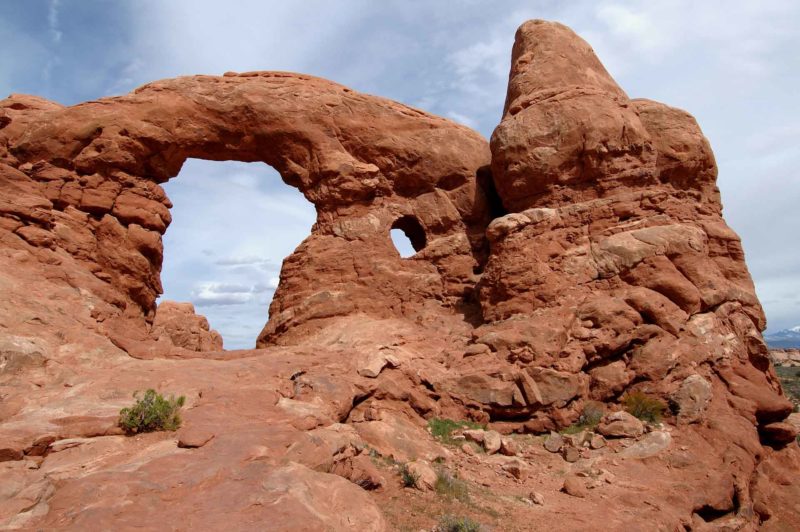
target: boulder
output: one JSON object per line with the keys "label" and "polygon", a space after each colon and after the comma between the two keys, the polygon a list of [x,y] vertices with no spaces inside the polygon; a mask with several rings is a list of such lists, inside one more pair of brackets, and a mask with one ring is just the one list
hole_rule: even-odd
{"label": "boulder", "polygon": [[425,491],[430,491],[435,489],[437,478],[437,473],[428,462],[421,460],[416,460],[406,464],[405,466],[410,474],[416,479],[415,488]]}
{"label": "boulder", "polygon": [[502,469],[508,473],[516,479],[521,481],[525,481],[528,475],[528,468],[526,463],[518,459],[514,459],[502,465]]}
{"label": "boulder", "polygon": [[791,414],[787,417],[786,422],[792,425],[797,429],[800,430],[800,413],[796,412]]}
{"label": "boulder", "polygon": [[643,459],[658,455],[669,447],[671,442],[671,436],[669,432],[663,431],[653,431],[646,435],[640,440],[621,451],[620,455],[624,457]]}
{"label": "boulder", "polygon": [[509,437],[502,437],[501,442],[500,453],[507,456],[516,456],[519,452],[519,447],[513,439]]}
{"label": "boulder", "polygon": [[547,368],[542,369],[538,368],[530,368],[530,373],[539,390],[542,404],[547,405],[553,404],[562,405],[577,395],[579,391],[579,380],[577,376],[570,373],[557,371]]}
{"label": "boulder", "polygon": [[794,442],[798,435],[798,429],[794,424],[787,422],[773,422],[759,428],[759,433],[764,440],[772,444],[783,445]]}
{"label": "boulder", "polygon": [[484,433],[483,442],[483,446],[487,454],[493,454],[501,450],[502,446],[502,439],[501,435],[497,432],[493,430],[489,430]]}
{"label": "boulder", "polygon": [[644,432],[644,426],[642,422],[632,415],[624,411],[619,411],[605,416],[597,428],[598,432],[604,436],[615,438],[635,438],[641,436]]}
{"label": "boulder", "polygon": [[712,390],[711,385],[706,379],[699,375],[695,374],[684,379],[679,388],[671,397],[678,409],[677,418],[678,423],[694,423],[702,420],[706,409],[712,397]]}
{"label": "boulder", "polygon": [[564,440],[561,434],[557,432],[552,431],[545,439],[544,444],[545,449],[552,453],[556,453],[560,451],[564,445]]}
{"label": "boulder", "polygon": [[562,448],[561,454],[565,461],[571,463],[577,462],[581,456],[579,449],[571,445],[567,445]]}
{"label": "boulder", "polygon": [[575,475],[568,475],[563,482],[562,491],[565,493],[574,497],[580,498],[584,498],[588,495],[588,491],[584,482],[581,478]]}
{"label": "boulder", "polygon": [[159,303],[154,321],[152,334],[158,339],[170,342],[176,346],[192,351],[200,352],[207,351],[219,351],[223,349],[223,339],[218,332],[210,328],[208,321],[204,316],[195,313],[194,306],[190,303],[181,303],[167,300]]}
{"label": "boulder", "polygon": [[483,445],[486,433],[486,431],[479,429],[470,429],[462,431],[464,436],[468,441],[477,443]]}
{"label": "boulder", "polygon": [[364,377],[373,378],[377,378],[385,366],[389,365],[386,356],[382,353],[372,353],[367,358],[358,369],[358,374]]}

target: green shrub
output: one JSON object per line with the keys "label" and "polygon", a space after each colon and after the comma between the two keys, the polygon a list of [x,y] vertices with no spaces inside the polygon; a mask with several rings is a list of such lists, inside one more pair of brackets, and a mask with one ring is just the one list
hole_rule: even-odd
{"label": "green shrub", "polygon": [[442,516],[436,529],[437,532],[481,532],[481,525],[468,517],[458,517],[447,515]]}
{"label": "green shrub", "polygon": [[482,429],[485,427],[478,423],[467,421],[457,421],[448,419],[432,418],[428,423],[431,433],[435,439],[445,444],[452,445],[463,443],[452,439],[452,434],[455,430],[462,429]]}
{"label": "green shrub", "polygon": [[137,400],[133,406],[121,409],[120,414],[119,425],[127,432],[131,434],[164,430],[173,431],[180,427],[181,421],[179,411],[185,402],[185,397],[181,396],[176,399],[172,395],[168,400],[152,389],[148,389],[140,399],[138,390],[134,395]]}
{"label": "green shrub", "polygon": [[585,403],[583,409],[578,421],[560,432],[564,434],[576,434],[586,429],[590,430],[595,428],[599,423],[605,413],[605,409],[602,403],[593,401]]}
{"label": "green shrub", "polygon": [[603,404],[595,401],[590,401],[585,404],[580,417],[579,418],[578,423],[588,428],[592,428],[598,425],[605,413],[605,408]]}
{"label": "green shrub", "polygon": [[623,400],[624,409],[629,413],[643,421],[655,423],[659,422],[667,406],[663,402],[656,398],[651,397],[641,392],[636,391],[626,394]]}
{"label": "green shrub", "polygon": [[404,487],[414,488],[418,487],[417,483],[419,479],[419,475],[414,474],[413,472],[409,470],[406,464],[402,464],[400,467],[400,474],[402,483]]}
{"label": "green shrub", "polygon": [[437,471],[437,478],[435,486],[435,491],[444,497],[456,499],[462,502],[469,502],[469,492],[468,485],[464,481],[459,479],[449,471],[442,468]]}

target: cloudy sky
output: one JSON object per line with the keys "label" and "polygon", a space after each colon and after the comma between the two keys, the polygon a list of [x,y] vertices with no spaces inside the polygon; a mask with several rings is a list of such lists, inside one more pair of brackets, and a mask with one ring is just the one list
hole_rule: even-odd
{"label": "cloudy sky", "polygon": [[[280,1],[230,0],[224,4],[203,0],[3,0],[0,9],[0,97],[13,92],[36,94],[67,104],[125,92],[154,79],[201,73],[218,75],[226,71],[291,70],[325,77],[365,92],[382,95],[446,116],[475,128],[488,138],[501,115],[514,31],[527,18],[543,18],[564,22],[589,41],[613,76],[632,97],[647,97],[689,110],[696,117],[716,152],[727,222],[742,236],[750,267],[772,331],[800,323],[800,105],[797,91],[800,81],[800,1],[792,0],[732,1],[728,0],[503,1]],[[298,191],[283,184],[277,174],[265,165],[191,160],[165,188],[175,205],[173,223],[166,235],[163,279],[167,298],[193,301],[223,335],[227,348],[251,346],[265,321],[282,259],[305,238],[314,220],[314,209]]]}

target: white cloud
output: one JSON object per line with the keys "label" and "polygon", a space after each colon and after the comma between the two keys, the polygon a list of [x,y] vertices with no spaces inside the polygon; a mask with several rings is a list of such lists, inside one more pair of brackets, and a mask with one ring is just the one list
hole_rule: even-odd
{"label": "white cloud", "polygon": [[452,111],[447,113],[447,117],[454,121],[474,129],[478,126],[474,119],[457,112]]}
{"label": "white cloud", "polygon": [[194,289],[191,294],[191,301],[199,306],[226,305],[238,305],[255,302],[261,294],[268,292],[273,292],[277,286],[277,282],[273,283],[274,278],[270,278],[268,284],[259,284],[249,285],[211,281],[207,281],[196,283]]}
{"label": "white cloud", "polygon": [[59,16],[60,0],[50,0],[47,19],[52,41],[55,44],[60,44],[63,34],[59,27]]}
{"label": "white cloud", "polygon": [[197,284],[195,289],[192,293],[192,302],[198,306],[223,305],[236,305],[251,302],[255,292],[254,287],[249,287],[209,281]]}
{"label": "white cloud", "polygon": [[616,36],[634,42],[641,49],[645,51],[652,51],[662,48],[670,42],[651,18],[650,14],[642,11],[636,12],[631,7],[617,4],[600,4],[596,10],[597,18],[606,24],[607,28]]}
{"label": "white cloud", "polygon": [[279,269],[279,263],[276,263],[274,259],[255,256],[246,256],[244,257],[228,257],[216,260],[214,264],[222,267],[234,269],[240,268],[255,267],[265,271],[275,271]]}
{"label": "white cloud", "polygon": [[220,9],[217,2],[200,0],[176,0],[165,2],[158,0],[140,1],[140,8],[132,22],[138,26],[137,48],[143,52],[152,69],[161,71],[164,75],[205,73],[220,74],[226,71],[271,70],[294,70],[311,62],[322,50],[326,50],[330,39],[354,18],[363,12],[356,3],[331,3],[315,0],[300,2],[265,2],[258,0],[239,0],[232,8]]}

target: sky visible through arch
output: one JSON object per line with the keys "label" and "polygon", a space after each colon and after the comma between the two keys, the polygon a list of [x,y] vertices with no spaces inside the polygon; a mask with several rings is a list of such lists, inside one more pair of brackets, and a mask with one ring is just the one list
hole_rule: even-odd
{"label": "sky visible through arch", "polygon": [[[726,220],[741,235],[747,259],[772,331],[800,324],[800,141],[800,109],[796,94],[800,81],[800,3],[795,0],[678,0],[655,2],[644,0],[511,0],[505,1],[353,0],[304,2],[232,0],[223,7],[209,0],[6,0],[0,3],[0,98],[13,92],[36,94],[67,104],[126,92],[154,79],[195,74],[221,74],[226,71],[283,70],[309,73],[428,110],[473,127],[488,138],[501,116],[515,27],[528,18],[542,18],[566,23],[589,41],[610,72],[631,97],[646,97],[688,110],[696,117],[715,150]],[[175,222],[165,237],[167,263],[163,278],[168,298],[193,300],[225,337],[227,347],[250,347],[266,318],[266,303],[281,260],[308,234],[310,220],[300,213],[304,201],[313,222],[313,209],[299,194],[265,166],[189,161],[179,177],[165,186],[175,205]],[[269,213],[279,206],[299,208],[295,217]],[[258,267],[218,263],[248,258],[261,262]],[[179,267],[171,273],[170,256],[178,257]]]}
{"label": "sky visible through arch", "polygon": [[165,184],[164,188],[173,203],[172,213],[173,221],[164,236],[164,260],[161,279],[165,292],[163,299],[193,302],[197,312],[206,316],[212,326],[221,333],[227,349],[252,348],[268,317],[268,307],[277,286],[282,259],[290,254],[309,233],[316,218],[314,206],[295,188],[283,183],[277,171],[262,163],[223,162],[189,159],[184,164],[178,176]]}

